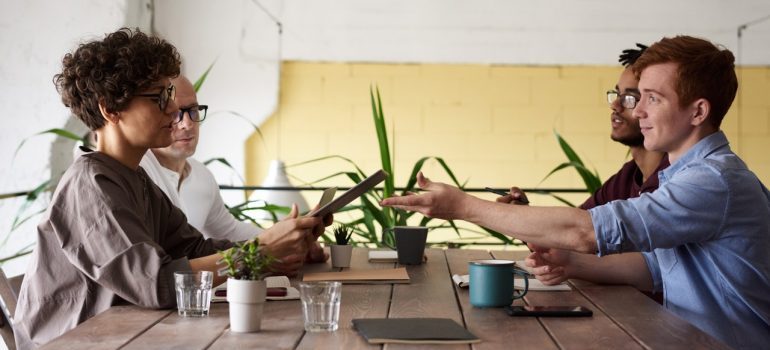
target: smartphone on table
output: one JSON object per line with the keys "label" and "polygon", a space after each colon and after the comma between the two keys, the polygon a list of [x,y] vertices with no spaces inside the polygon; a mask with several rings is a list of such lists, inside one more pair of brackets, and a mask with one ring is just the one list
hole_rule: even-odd
{"label": "smartphone on table", "polygon": [[585,317],[592,316],[592,311],[589,309],[582,306],[534,306],[530,305],[526,306],[516,306],[511,305],[503,307],[510,316],[522,316],[545,317]]}

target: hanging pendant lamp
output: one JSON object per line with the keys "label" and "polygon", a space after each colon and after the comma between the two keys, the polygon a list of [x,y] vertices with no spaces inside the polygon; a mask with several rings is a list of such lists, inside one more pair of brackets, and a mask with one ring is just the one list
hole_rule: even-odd
{"label": "hanging pendant lamp", "polygon": [[[250,195],[249,200],[255,201],[260,200],[270,204],[288,207],[296,203],[300,213],[308,212],[308,205],[306,201],[299,191],[289,190],[256,190]],[[276,159],[271,161],[266,178],[261,185],[261,187],[293,187],[286,174],[284,162]],[[272,216],[266,211],[258,211],[253,217],[264,220],[271,220]],[[283,219],[286,215],[277,213],[277,218]]]}

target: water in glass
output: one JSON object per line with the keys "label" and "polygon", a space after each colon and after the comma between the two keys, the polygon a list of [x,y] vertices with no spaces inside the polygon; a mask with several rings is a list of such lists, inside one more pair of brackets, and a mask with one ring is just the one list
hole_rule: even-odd
{"label": "water in glass", "polygon": [[306,331],[314,332],[334,331],[338,329],[340,305],[341,293],[341,282],[316,282],[312,283],[300,283],[304,325]]}
{"label": "water in glass", "polygon": [[179,315],[187,317],[203,317],[208,315],[210,306],[213,277],[213,273],[205,270],[200,272],[176,272],[175,276],[176,296]]}
{"label": "water in glass", "polygon": [[192,286],[183,288],[177,287],[177,298],[178,312],[180,316],[199,317],[207,316],[209,312],[211,296],[211,287],[207,288]]}

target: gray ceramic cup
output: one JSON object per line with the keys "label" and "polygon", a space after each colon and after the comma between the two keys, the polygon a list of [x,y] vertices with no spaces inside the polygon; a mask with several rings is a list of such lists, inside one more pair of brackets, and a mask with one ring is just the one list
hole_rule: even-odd
{"label": "gray ceramic cup", "polygon": [[428,231],[427,227],[395,226],[394,231],[398,259],[398,263],[404,265],[418,265],[422,263],[423,259],[427,236]]}

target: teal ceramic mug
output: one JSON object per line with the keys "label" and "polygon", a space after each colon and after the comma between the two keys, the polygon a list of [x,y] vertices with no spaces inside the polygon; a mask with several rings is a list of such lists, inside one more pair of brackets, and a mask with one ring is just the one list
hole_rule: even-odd
{"label": "teal ceramic mug", "polygon": [[[514,261],[506,260],[476,260],[469,262],[469,276],[470,302],[473,306],[485,308],[488,307],[501,307],[509,305],[515,300],[524,297],[528,290],[527,272],[519,270],[514,267]],[[524,280],[524,290],[516,293],[514,287],[514,275],[520,275]]]}

